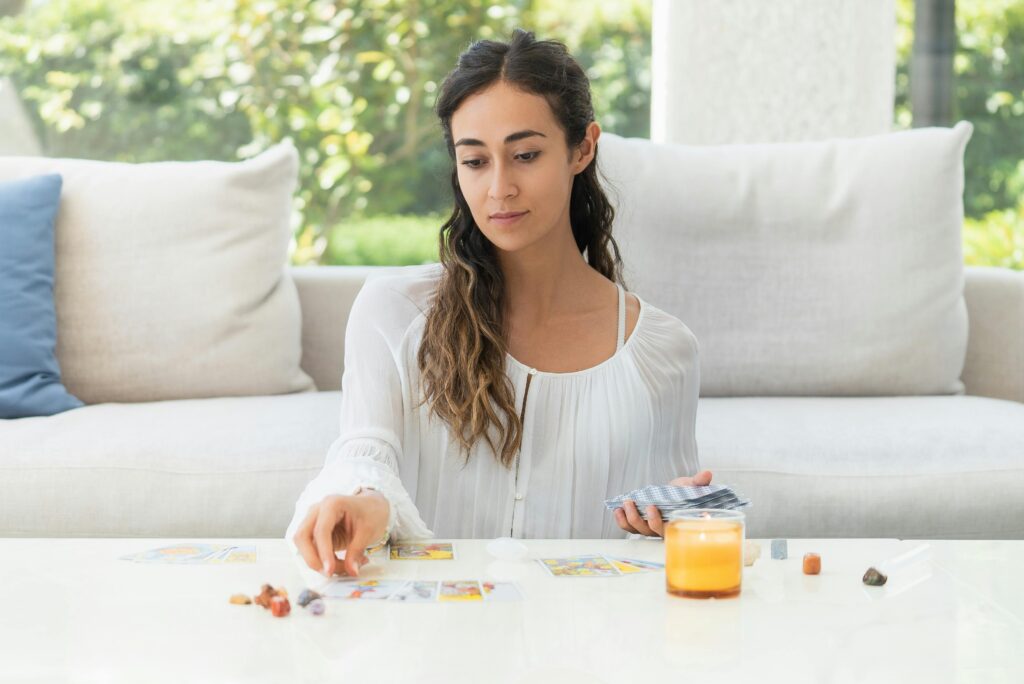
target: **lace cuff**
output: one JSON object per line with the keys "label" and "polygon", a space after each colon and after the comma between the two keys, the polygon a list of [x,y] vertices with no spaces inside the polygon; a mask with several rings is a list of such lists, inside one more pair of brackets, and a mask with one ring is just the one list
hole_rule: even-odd
{"label": "lace cuff", "polygon": [[[369,455],[349,457],[352,465],[354,480],[360,488],[374,489],[387,499],[389,506],[389,514],[386,534],[392,539],[427,539],[433,537],[433,532],[427,528],[407,491],[392,468]],[[390,446],[374,444],[378,456],[387,452],[385,457],[391,455]]]}

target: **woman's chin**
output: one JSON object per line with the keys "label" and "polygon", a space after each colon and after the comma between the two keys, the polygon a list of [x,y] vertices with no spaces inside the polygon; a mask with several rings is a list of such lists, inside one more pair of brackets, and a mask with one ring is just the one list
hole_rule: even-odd
{"label": "woman's chin", "polygon": [[531,246],[536,241],[527,236],[499,236],[491,241],[497,249],[506,254],[520,252]]}
{"label": "woman's chin", "polygon": [[485,232],[485,237],[499,250],[505,252],[517,252],[527,247],[536,241],[536,236],[524,231],[517,232],[505,230],[501,228],[496,229],[492,229]]}

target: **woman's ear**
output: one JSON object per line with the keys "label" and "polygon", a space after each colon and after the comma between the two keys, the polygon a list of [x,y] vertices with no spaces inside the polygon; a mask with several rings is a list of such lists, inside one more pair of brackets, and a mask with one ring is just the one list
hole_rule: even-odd
{"label": "woman's ear", "polygon": [[594,120],[588,124],[583,140],[577,146],[577,156],[574,166],[574,175],[584,171],[593,159],[596,153],[596,145],[601,132],[600,126]]}

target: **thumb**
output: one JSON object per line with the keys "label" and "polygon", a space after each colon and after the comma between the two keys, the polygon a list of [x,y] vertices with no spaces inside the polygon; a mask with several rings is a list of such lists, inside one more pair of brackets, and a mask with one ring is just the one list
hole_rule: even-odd
{"label": "thumb", "polygon": [[710,484],[712,479],[712,472],[708,470],[704,470],[694,476],[693,481],[695,485],[701,486],[705,486]]}

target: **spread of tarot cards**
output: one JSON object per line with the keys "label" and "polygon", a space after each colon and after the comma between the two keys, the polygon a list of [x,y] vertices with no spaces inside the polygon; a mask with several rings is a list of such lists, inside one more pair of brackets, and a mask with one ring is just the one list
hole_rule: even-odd
{"label": "spread of tarot cards", "polygon": [[393,579],[373,579],[345,578],[332,581],[318,591],[325,598],[353,600],[456,603],[521,601],[524,596],[515,582],[497,582],[486,580],[454,580],[432,581]]}

